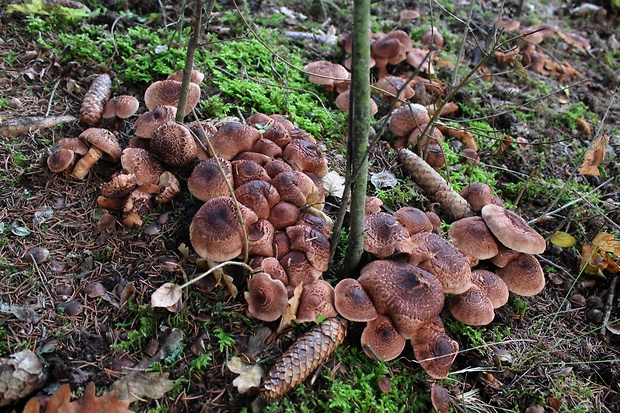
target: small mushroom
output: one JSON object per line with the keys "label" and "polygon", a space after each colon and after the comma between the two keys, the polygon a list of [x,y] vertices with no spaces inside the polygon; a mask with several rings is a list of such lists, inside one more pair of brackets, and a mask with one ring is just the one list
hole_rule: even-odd
{"label": "small mushroom", "polygon": [[138,110],[139,106],[139,101],[134,97],[130,95],[121,95],[113,98],[108,101],[105,106],[103,111],[102,116],[105,119],[116,117],[120,119],[126,119],[132,116]]}
{"label": "small mushroom", "polygon": [[76,179],[83,179],[88,173],[100,158],[115,162],[120,160],[122,150],[118,141],[112,132],[105,129],[91,127],[82,132],[79,137],[92,145],[83,157],[79,159],[74,168],[73,175]]}
{"label": "small mushroom", "polygon": [[326,236],[311,226],[300,224],[286,228],[286,232],[290,240],[290,249],[303,252],[308,260],[314,268],[322,272],[327,271],[329,263],[330,245],[329,241]]}
{"label": "small mushroom", "polygon": [[393,215],[397,220],[407,231],[411,235],[420,232],[430,232],[433,230],[433,226],[427,215],[419,209],[414,207],[403,207],[393,213]]}
{"label": "small mushroom", "polygon": [[243,159],[241,160],[235,160],[231,162],[234,184],[234,188],[238,188],[249,181],[260,180],[270,182],[271,178],[263,166],[252,160]]}
{"label": "small mushroom", "polygon": [[174,121],[176,115],[177,109],[176,107],[167,105],[159,106],[149,111],[144,113],[137,118],[134,127],[134,132],[135,136],[150,139],[157,128],[169,122]]}
{"label": "small mushroom", "polygon": [[171,201],[179,194],[181,190],[180,183],[177,177],[172,173],[168,171],[164,171],[160,176],[157,184],[159,188],[157,193],[154,198],[155,202],[160,204],[167,203]]}
{"label": "small mushroom", "polygon": [[[144,100],[146,105],[149,110],[152,110],[159,106],[163,106],[165,105],[177,107],[178,106],[182,83],[175,80],[165,80],[152,83],[146,90],[144,94]],[[197,104],[200,99],[200,87],[194,83],[190,83],[189,86],[187,102],[185,108],[185,114],[190,113]]]}
{"label": "small mushroom", "polygon": [[123,198],[133,191],[138,185],[136,180],[136,176],[132,173],[118,173],[113,175],[109,181],[101,186],[100,190],[100,194],[105,197],[114,199]]}
{"label": "small mushroom", "polygon": [[[191,83],[199,84],[204,80],[205,74],[200,71],[195,69],[191,71],[190,80]],[[182,69],[178,71],[169,75],[168,75],[167,79],[182,82],[184,73],[184,69]]]}
{"label": "small mushroom", "polygon": [[546,241],[540,234],[530,227],[524,219],[515,213],[505,208],[492,204],[484,206],[481,210],[482,217],[493,234],[503,245],[513,250],[529,254],[542,254],[546,248]]}
{"label": "small mushroom", "polygon": [[259,219],[266,219],[269,217],[271,209],[278,203],[279,203],[281,198],[277,190],[271,183],[261,180],[252,180],[240,186],[234,191],[237,201],[254,211]]}
{"label": "small mushroom", "polygon": [[147,215],[152,211],[153,205],[153,194],[143,191],[139,188],[135,188],[124,200],[122,206],[122,223],[128,226],[142,226],[143,222],[143,217]]}
{"label": "small mushroom", "polygon": [[490,299],[494,309],[501,307],[507,303],[509,298],[509,291],[505,282],[496,274],[487,270],[476,270],[472,272],[472,283],[480,288],[485,295]]}
{"label": "small mushroom", "polygon": [[256,269],[255,263],[261,267],[263,272],[270,274],[271,278],[282,281],[285,286],[289,284],[288,279],[286,272],[279,262],[277,258],[270,256],[263,257],[258,261],[253,261],[252,267]]}
{"label": "small mushroom", "polygon": [[322,271],[318,270],[312,265],[303,252],[291,250],[280,259],[280,263],[286,272],[289,280],[289,284],[294,287],[302,283],[305,285],[314,283],[321,277]]}
{"label": "small mushroom", "polygon": [[437,27],[431,26],[431,28],[422,36],[421,43],[424,47],[428,49],[433,50],[441,49],[444,44],[444,39]]}
{"label": "small mushroom", "polygon": [[335,294],[335,308],[341,316],[350,321],[359,322],[365,322],[373,320],[377,317],[377,312],[370,298],[359,282],[355,279],[351,278],[344,278],[338,282],[334,290]]}
{"label": "small mushroom", "polygon": [[268,257],[274,256],[273,245],[273,238],[275,233],[275,229],[269,221],[265,219],[258,219],[257,222],[248,227],[247,233],[249,248],[249,254]]}
{"label": "small mushroom", "polygon": [[277,190],[280,195],[281,200],[289,202],[299,207],[303,207],[306,203],[311,204],[313,194],[318,200],[318,189],[310,177],[304,173],[299,171],[291,171],[289,172],[282,172],[274,177],[272,179],[271,183]]}
{"label": "small mushroom", "polygon": [[188,188],[192,195],[198,199],[205,202],[213,198],[220,196],[226,196],[230,195],[229,187],[226,182],[226,180],[232,184],[233,179],[232,168],[230,161],[223,159],[219,159],[223,172],[219,168],[216,158],[209,158],[198,163],[192,171],[187,183]]}
{"label": "small mushroom", "polygon": [[448,232],[448,234],[453,244],[461,250],[465,255],[475,257],[481,260],[489,259],[497,255],[499,251],[497,242],[490,231],[482,218],[477,216],[462,218],[452,223],[451,227]]}
{"label": "small mushroom", "polygon": [[268,219],[274,226],[278,230],[285,230],[286,228],[295,224],[299,218],[300,214],[299,208],[295,205],[289,202],[281,201],[272,207],[269,213]]}
{"label": "small mushroom", "polygon": [[411,85],[407,80],[398,76],[388,75],[382,77],[376,82],[374,83],[374,87],[378,89],[379,92],[386,102],[390,103],[396,102],[395,107],[400,107],[400,101],[396,100],[396,96],[403,100],[407,100],[413,97],[415,93]]}
{"label": "small mushroom", "polygon": [[490,186],[486,184],[478,182],[476,182],[467,185],[461,189],[460,194],[471,206],[473,211],[478,212],[485,206],[492,203],[492,195]]}
{"label": "small mushroom", "polygon": [[47,159],[47,164],[50,171],[57,173],[65,171],[69,169],[72,165],[75,158],[75,153],[71,150],[60,147],[53,152]]}
{"label": "small mushroom", "polygon": [[407,340],[398,332],[391,319],[387,315],[378,314],[375,319],[368,321],[366,326],[362,332],[360,341],[364,351],[369,357],[383,361],[388,361],[393,360],[399,356],[404,349]]}
{"label": "small mushroom", "polygon": [[350,77],[350,74],[344,66],[323,60],[319,60],[308,64],[304,67],[304,71],[309,75],[308,80],[312,83],[322,85],[324,85],[327,90],[333,90],[334,86],[347,81]]}
{"label": "small mushroom", "polygon": [[472,284],[469,290],[461,294],[456,295],[451,298],[449,307],[452,315],[458,320],[468,325],[477,326],[490,324],[495,317],[493,304],[487,295],[477,285]]}
{"label": "small mushroom", "polygon": [[411,134],[413,130],[430,122],[430,118],[427,110],[424,106],[417,104],[407,104],[409,105],[404,105],[394,111],[390,119],[389,128],[395,136],[406,136]]}
{"label": "small mushroom", "polygon": [[364,216],[364,250],[373,254],[380,258],[386,258],[397,253],[411,253],[413,248],[409,234],[405,228],[398,222],[394,216],[383,212],[376,213]]}
{"label": "small mushroom", "polygon": [[432,378],[439,379],[443,379],[447,377],[451,366],[459,350],[459,346],[457,342],[450,338],[445,332],[441,319],[438,317],[426,323],[417,330],[411,340],[411,344],[413,348],[415,357],[422,367]]}
{"label": "small mushroom", "polygon": [[296,321],[300,323],[303,322],[315,322],[319,316],[324,316],[325,318],[334,317],[338,315],[334,307],[334,289],[329,283],[324,280],[319,280],[313,283],[303,285],[302,292],[299,301],[299,305],[296,316]]}
{"label": "small mushroom", "polygon": [[74,152],[75,154],[84,155],[89,151],[89,147],[84,140],[77,138],[63,138],[58,141],[58,143],[61,148],[68,149]]}
{"label": "small mushroom", "polygon": [[327,160],[322,153],[317,144],[301,139],[295,139],[284,148],[282,157],[292,165],[294,169],[304,172],[316,174],[318,177],[322,177],[326,175],[328,171],[328,165]]}
{"label": "small mushroom", "polygon": [[248,281],[248,292],[243,293],[248,304],[248,310],[252,316],[262,321],[271,322],[276,320],[283,314],[288,302],[286,287],[280,280],[273,279],[270,275],[264,272],[260,272],[252,275]]}
{"label": "small mushroom", "polygon": [[542,291],[545,285],[545,281],[543,269],[537,259],[531,254],[522,253],[510,261],[502,268],[496,270],[497,275],[506,283],[508,290],[516,294],[524,296],[532,296],[537,294]]}

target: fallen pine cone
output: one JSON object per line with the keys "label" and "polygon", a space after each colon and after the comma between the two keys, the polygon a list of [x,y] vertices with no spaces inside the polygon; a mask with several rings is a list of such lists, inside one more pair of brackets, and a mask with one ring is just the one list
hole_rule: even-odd
{"label": "fallen pine cone", "polygon": [[111,87],[112,85],[110,76],[107,74],[102,74],[94,79],[84,97],[81,105],[79,118],[81,123],[92,127],[98,125],[102,117],[104,108],[111,95]]}
{"label": "fallen pine cone", "polygon": [[261,396],[264,400],[269,401],[281,397],[305,380],[318,366],[330,357],[339,345],[343,342],[347,332],[347,321],[339,317],[334,317],[325,320],[311,329],[303,335],[287,350],[270,371],[261,390]]}

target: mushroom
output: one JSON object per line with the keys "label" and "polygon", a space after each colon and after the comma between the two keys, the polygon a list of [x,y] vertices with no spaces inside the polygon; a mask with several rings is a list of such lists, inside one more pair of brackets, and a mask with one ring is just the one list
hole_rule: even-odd
{"label": "mushroom", "polygon": [[[336,98],[335,102],[337,107],[341,110],[345,112],[350,112],[350,88],[341,92]],[[374,115],[378,112],[378,108],[377,104],[374,99],[370,99],[370,115]]]}
{"label": "mushroom", "polygon": [[311,226],[302,224],[296,225],[286,228],[286,232],[290,240],[290,249],[303,252],[308,260],[314,268],[322,272],[327,271],[329,263],[330,247],[330,243],[326,236]]}
{"label": "mushroom", "polygon": [[237,154],[232,160],[249,160],[257,163],[262,166],[263,166],[272,161],[272,158],[264,154],[256,152],[250,151],[244,151]]}
{"label": "mushroom", "polygon": [[261,138],[261,134],[255,127],[237,122],[230,122],[220,127],[217,131],[211,138],[211,143],[216,155],[226,159],[231,160],[238,154],[245,151],[250,151],[254,143]]}
{"label": "mushroom", "polygon": [[157,128],[169,122],[174,121],[176,115],[177,107],[166,105],[156,107],[153,109],[144,113],[137,118],[134,127],[134,132],[135,136],[150,139]]}
{"label": "mushroom", "polygon": [[322,177],[326,175],[328,171],[328,165],[327,160],[323,155],[317,144],[301,139],[294,139],[284,148],[282,157],[292,165],[294,169],[301,171],[315,174],[319,177]]}
{"label": "mushroom", "polygon": [[124,200],[122,206],[122,223],[128,226],[140,226],[144,223],[142,217],[148,215],[151,211],[153,207],[153,196],[151,193],[143,191],[139,188],[135,188]]}
{"label": "mushroom", "polygon": [[431,400],[433,407],[437,413],[446,413],[450,410],[451,401],[449,392],[445,388],[435,382],[431,384]]}
{"label": "mushroom", "polygon": [[[190,80],[191,83],[199,84],[203,81],[205,76],[201,71],[195,69],[191,71]],[[184,69],[180,70],[169,75],[168,75],[167,79],[182,82],[184,74]]]}
{"label": "mushroom", "polygon": [[[152,83],[146,90],[144,94],[144,100],[146,105],[149,110],[152,110],[159,106],[167,105],[176,107],[178,106],[182,82],[174,80],[164,80]],[[200,99],[201,89],[196,83],[190,83],[188,93],[187,102],[184,110],[185,114],[190,113],[197,104]]]}
{"label": "mushroom", "polygon": [[271,183],[261,180],[253,180],[240,186],[234,191],[237,201],[254,211],[259,219],[267,219],[270,214],[270,210],[279,202],[281,197],[276,189]]}
{"label": "mushroom", "polygon": [[262,270],[264,272],[270,275],[272,279],[280,280],[285,286],[289,284],[288,279],[286,272],[279,262],[277,258],[270,256],[265,257],[261,257],[261,260],[252,261],[253,268],[257,268],[258,265]]}
{"label": "mushroom", "polygon": [[195,141],[196,139],[197,157],[200,160],[205,160],[209,158],[208,150],[209,144],[208,142],[217,131],[217,129],[211,122],[205,121],[194,121],[187,124],[186,125],[194,135]]}
{"label": "mushroom", "polygon": [[288,172],[282,172],[272,178],[271,183],[277,190],[280,195],[281,200],[289,202],[299,207],[303,207],[306,203],[310,204],[314,201],[313,196],[318,199],[318,189],[310,177],[299,171],[292,171]]}
{"label": "mushroom", "polygon": [[249,254],[268,257],[274,256],[273,245],[273,238],[275,233],[275,229],[269,221],[265,219],[258,219],[257,222],[248,227],[247,233],[249,249]]}
{"label": "mushroom", "polygon": [[193,217],[190,227],[190,240],[198,255],[205,259],[217,262],[221,262],[235,258],[243,252],[244,244],[242,229],[237,213],[237,207],[240,209],[243,221],[246,228],[255,223],[259,219],[252,210],[242,205],[236,205],[232,198],[227,196],[220,196],[206,201]]}
{"label": "mushroom", "polygon": [[481,260],[489,259],[497,255],[499,251],[497,242],[490,231],[482,218],[477,216],[462,218],[452,223],[451,227],[448,232],[448,234],[453,244],[461,250],[466,256],[472,256]]}
{"label": "mushroom", "polygon": [[492,204],[484,206],[481,210],[482,217],[493,234],[505,246],[513,250],[529,254],[540,254],[544,252],[546,248],[546,241],[540,234],[530,227],[524,219],[515,213],[505,208]]}
{"label": "mushroom", "polygon": [[234,187],[237,188],[250,181],[259,180],[270,182],[271,179],[264,167],[256,162],[245,159],[240,160],[235,160],[231,162],[234,183]]}
{"label": "mushroom", "polygon": [[487,270],[476,270],[472,272],[472,283],[480,288],[485,295],[490,299],[494,309],[501,307],[507,303],[509,298],[509,291],[505,282],[496,274]]}
{"label": "mushroom", "polygon": [[314,283],[321,277],[322,271],[318,270],[312,265],[303,252],[291,250],[280,259],[280,263],[287,273],[289,284],[294,287],[302,283],[305,285]]}
{"label": "mushroom", "polygon": [[386,260],[377,260],[371,262],[362,268],[358,281],[370,297],[378,313],[390,316],[400,334],[407,339],[411,338],[416,330],[425,322],[439,315],[443,307],[444,301],[444,294],[441,284],[437,278],[428,272],[405,262]]}
{"label": "mushroom", "polygon": [[393,213],[396,219],[407,231],[411,235],[420,232],[430,232],[433,230],[433,226],[427,215],[419,209],[414,207],[403,207]]}
{"label": "mushroom", "polygon": [[134,97],[130,95],[120,95],[109,100],[106,104],[103,111],[102,116],[105,119],[116,117],[120,119],[126,119],[132,116],[138,110],[139,106],[139,101]]}
{"label": "mushroom", "polygon": [[420,72],[426,72],[431,75],[435,73],[433,65],[429,58],[432,57],[428,49],[413,48],[407,52],[406,61],[412,66],[417,69],[419,68]]}
{"label": "mushroom", "polygon": [[410,342],[413,348],[415,357],[422,367],[432,378],[439,379],[443,379],[447,377],[451,366],[459,350],[459,345],[446,334],[441,319],[438,317],[422,325],[415,333]]}
{"label": "mushroom", "polygon": [[58,141],[60,148],[71,150],[75,154],[84,155],[89,151],[89,147],[84,140],[77,138],[63,138]]}
{"label": "mushroom", "polygon": [[[328,222],[323,218],[312,214],[308,212],[304,212],[299,215],[296,225],[307,225],[313,228],[318,231],[329,239],[333,223]],[[309,208],[305,210],[312,212],[312,209]]]}
{"label": "mushroom", "polygon": [[373,320],[377,317],[377,312],[370,298],[362,286],[356,279],[350,278],[344,278],[338,282],[334,290],[335,296],[335,307],[338,313],[344,318],[350,321],[359,322],[365,322]]}
{"label": "mushroom", "polygon": [[117,173],[112,176],[109,182],[103,184],[100,189],[100,194],[107,198],[117,199],[127,197],[138,185],[135,174],[131,173]]}
{"label": "mushroom", "polygon": [[316,138],[313,136],[308,132],[303,129],[297,128],[295,128],[291,130],[290,129],[289,134],[292,140],[300,139],[308,141],[316,144],[317,142]]}
{"label": "mushroom", "polygon": [[430,118],[427,110],[424,106],[417,104],[408,104],[402,106],[394,111],[390,119],[389,128],[396,136],[407,136],[415,129],[430,122]]}
{"label": "mushroom", "polygon": [[439,144],[443,140],[443,136],[440,130],[436,128],[430,128],[427,132],[422,135],[427,126],[426,124],[422,124],[415,128],[409,135],[408,139],[408,143],[412,145],[418,145],[418,148],[425,150],[430,146]]}
{"label": "mushroom", "polygon": [[262,138],[272,142],[282,149],[291,142],[288,125],[280,122],[271,117],[261,113],[257,113],[245,120],[251,125],[258,129],[262,134]]}
{"label": "mushroom", "polygon": [[76,179],[83,179],[88,173],[99,159],[103,157],[104,159],[115,162],[120,160],[122,150],[118,141],[114,134],[106,129],[91,127],[82,132],[79,137],[92,145],[83,157],[79,159],[74,168],[73,175]]}
{"label": "mushroom", "polygon": [[452,294],[460,294],[468,290],[471,284],[471,269],[462,252],[452,244],[435,233],[427,232],[421,232],[410,236],[414,246],[413,251],[409,257],[409,262],[433,274],[438,278],[442,285],[444,292]]}
{"label": "mushroom", "polygon": [[324,85],[326,89],[330,91],[333,90],[334,86],[347,81],[350,77],[350,74],[344,66],[323,60],[319,60],[308,64],[304,67],[304,71],[308,74],[308,78],[309,82],[320,85]]}
{"label": "mushroom", "polygon": [[391,319],[387,315],[378,314],[375,319],[368,321],[366,326],[362,332],[360,341],[364,352],[370,357],[382,361],[388,361],[393,360],[401,354],[406,344],[406,339],[398,332]]}
{"label": "mushroom", "polygon": [[398,76],[387,75],[382,77],[376,82],[375,81],[374,86],[389,105],[395,101],[395,107],[400,107],[400,101],[396,100],[397,94],[399,99],[406,100],[412,98],[415,94],[410,82]]}
{"label": "mushroom", "polygon": [[479,212],[484,206],[492,203],[492,195],[490,186],[484,183],[476,182],[467,185],[461,189],[460,194],[471,206],[473,211]]}
{"label": "mushroom", "polygon": [[511,249],[507,247],[500,243],[498,246],[498,254],[491,258],[491,262],[496,266],[500,268],[504,267],[511,261],[521,254],[520,252]]}
{"label": "mushroom", "polygon": [[324,280],[319,280],[315,282],[303,285],[302,292],[299,301],[299,305],[296,316],[296,321],[300,323],[303,322],[315,322],[319,316],[324,316],[325,318],[334,317],[338,315],[334,307],[334,289],[329,283]]}
{"label": "mushroom", "polygon": [[425,213],[429,219],[432,224],[434,229],[438,229],[441,228],[442,222],[442,221],[438,214],[432,211],[426,211]]}
{"label": "mushroom", "polygon": [[373,254],[380,258],[386,258],[396,253],[412,253],[412,247],[411,240],[407,231],[392,215],[383,212],[379,212],[364,216],[364,250]]}
{"label": "mushroom", "polygon": [[428,49],[433,50],[441,49],[444,44],[444,39],[437,27],[431,26],[431,28],[422,36],[421,43],[424,47]]}
{"label": "mushroom", "polygon": [[383,203],[380,198],[379,198],[375,196],[367,196],[365,202],[365,215],[369,215],[375,213],[381,212],[381,208],[383,205]]}
{"label": "mushroom", "polygon": [[274,226],[278,230],[284,230],[288,227],[295,224],[299,218],[300,214],[299,208],[295,205],[289,202],[281,201],[272,207],[269,213],[268,219]]}
{"label": "mushroom", "polygon": [[274,159],[264,165],[264,168],[270,178],[276,177],[279,173],[293,170],[291,166],[287,162],[282,159]]}
{"label": "mushroom", "polygon": [[408,51],[411,49],[412,45],[411,39],[407,33],[401,30],[394,30],[373,43],[371,46],[371,56],[375,61],[375,65],[379,70],[379,77],[387,76],[387,64],[395,65],[405,60]]}
{"label": "mushroom", "polygon": [[506,284],[509,291],[522,296],[532,296],[537,294],[542,291],[545,285],[545,281],[543,269],[537,259],[532,254],[521,253],[514,259],[507,263],[505,267],[496,269],[497,274]]}
{"label": "mushroom", "polygon": [[428,150],[424,159],[431,167],[436,169],[442,167],[445,163],[445,156],[442,148],[439,144],[433,143],[429,145]]}
{"label": "mushroom", "polygon": [[281,157],[283,152],[281,147],[277,145],[274,141],[265,138],[261,138],[255,142],[252,147],[251,151],[263,154],[273,159]]}
{"label": "mushroom", "polygon": [[226,181],[232,184],[233,178],[231,163],[227,160],[223,159],[219,159],[223,172],[219,168],[216,158],[209,158],[198,163],[194,168],[187,182],[188,188],[192,195],[198,199],[205,202],[213,198],[220,196],[225,196],[230,195],[229,187]]}
{"label": "mushroom", "polygon": [[286,232],[282,231],[277,231],[274,235],[273,245],[274,251],[274,255],[279,261],[286,254],[290,251],[290,240]]}
{"label": "mushroom", "polygon": [[65,171],[69,169],[73,163],[75,156],[74,151],[60,147],[53,152],[47,159],[47,164],[49,169],[53,172],[57,173]]}
{"label": "mushroom", "polygon": [[464,293],[453,296],[450,302],[449,308],[452,315],[458,320],[465,324],[475,326],[487,325],[493,321],[495,315],[493,305],[489,297],[476,284],[472,284],[470,288]]}
{"label": "mushroom", "polygon": [[264,272],[260,272],[252,275],[248,281],[248,292],[243,293],[248,304],[248,310],[252,316],[262,321],[271,322],[276,320],[283,314],[288,302],[286,287],[280,280],[273,279],[270,275]]}
{"label": "mushroom", "polygon": [[165,164],[175,167],[183,167],[188,165],[197,158],[197,148],[191,131],[184,125],[174,122],[169,122],[156,129],[153,133],[150,144],[150,150],[155,155]]}
{"label": "mushroom", "polygon": [[154,199],[157,203],[161,204],[169,202],[173,199],[179,194],[181,190],[179,181],[177,177],[172,173],[168,171],[164,171],[160,176],[157,184],[159,188],[156,194]]}

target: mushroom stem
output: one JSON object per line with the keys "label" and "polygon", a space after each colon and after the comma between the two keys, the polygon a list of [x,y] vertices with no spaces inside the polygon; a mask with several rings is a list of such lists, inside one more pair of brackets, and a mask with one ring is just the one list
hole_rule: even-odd
{"label": "mushroom stem", "polygon": [[103,152],[94,146],[93,145],[83,157],[79,159],[74,168],[73,172],[73,176],[77,179],[82,180],[88,174],[91,169],[95,164],[101,157]]}
{"label": "mushroom stem", "polygon": [[452,220],[456,220],[475,215],[467,201],[456,192],[447,181],[421,158],[411,151],[407,149],[401,149],[398,153],[400,161],[405,169],[415,181],[427,194],[432,200],[438,202],[444,210],[446,215]]}

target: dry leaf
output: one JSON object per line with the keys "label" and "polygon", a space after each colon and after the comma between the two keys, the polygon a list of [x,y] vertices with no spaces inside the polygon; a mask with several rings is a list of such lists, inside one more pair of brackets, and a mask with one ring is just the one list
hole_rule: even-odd
{"label": "dry leaf", "polygon": [[322,178],[323,187],[328,192],[326,193],[337,198],[342,198],[344,190],[345,183],[345,179],[341,176],[335,171],[331,171]]}
{"label": "dry leaf", "polygon": [[461,141],[469,148],[475,150],[473,151],[478,151],[479,149],[472,133],[469,131],[462,129],[459,130],[455,129],[448,129],[448,133],[450,137],[455,137]]}
{"label": "dry leaf", "polygon": [[[111,389],[117,391],[120,399],[124,400],[130,403],[137,400],[146,398],[156,400],[161,398],[174,387],[174,382],[168,379],[168,373],[163,373],[156,371],[151,372],[144,372],[137,374],[130,374],[120,379],[112,384]],[[110,413],[102,410],[101,412]]]}
{"label": "dry leaf", "polygon": [[605,233],[599,233],[590,244],[583,244],[580,268],[590,275],[595,274],[599,271],[605,270],[611,273],[616,273],[620,272],[620,265],[609,255],[611,254],[616,257],[620,257],[620,241],[616,240],[613,234]]}
{"label": "dry leaf", "polygon": [[239,376],[233,380],[233,385],[238,388],[239,393],[244,394],[252,387],[258,388],[264,375],[263,369],[258,365],[252,365],[244,362],[238,357],[232,357],[230,361],[226,364],[229,370],[234,373],[239,374]]}
{"label": "dry leaf", "polygon": [[550,242],[555,245],[564,248],[572,247],[575,244],[576,240],[573,236],[565,232],[560,231],[556,231],[550,238]]}
{"label": "dry leaf", "polygon": [[179,285],[172,283],[165,283],[154,292],[153,293],[151,299],[151,307],[158,307],[171,308],[181,302],[182,296],[182,290]]}
{"label": "dry leaf", "polygon": [[609,143],[609,137],[601,133],[591,144],[586,153],[582,164],[578,172],[585,175],[600,176],[599,165],[603,162]]}
{"label": "dry leaf", "polygon": [[[66,384],[60,387],[49,400],[44,413],[98,413],[102,412],[109,413],[132,413],[128,408],[130,401],[120,400],[116,391],[106,393],[97,398],[95,394],[95,386],[93,382],[89,382],[86,388],[83,396],[73,402],[70,402],[71,391],[69,385]],[[37,398],[33,398],[27,404],[23,413],[40,413],[40,407]]]}
{"label": "dry leaf", "polygon": [[286,308],[281,318],[279,326],[277,330],[278,334],[291,325],[296,318],[296,314],[299,306],[299,302],[303,287],[303,283],[299,283],[295,288],[292,296],[289,300]]}

